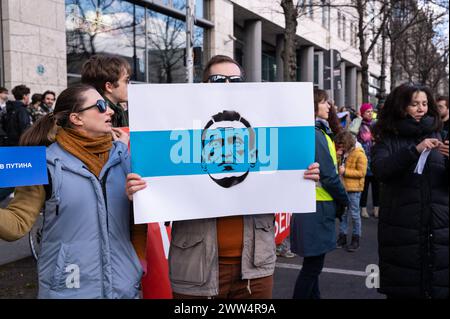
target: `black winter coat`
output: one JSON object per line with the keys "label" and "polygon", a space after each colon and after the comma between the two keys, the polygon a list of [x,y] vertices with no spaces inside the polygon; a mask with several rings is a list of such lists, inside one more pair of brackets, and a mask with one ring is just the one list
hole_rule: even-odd
{"label": "black winter coat", "polygon": [[414,173],[420,155],[414,147],[427,137],[441,138],[439,132],[429,132],[434,120],[427,116],[419,123],[410,118],[398,122],[398,134],[385,137],[372,148],[372,168],[376,179],[380,181],[380,205],[378,234],[380,277],[380,292],[392,296],[408,298],[449,298],[449,193],[448,170],[448,160],[436,150],[431,150],[422,175]]}

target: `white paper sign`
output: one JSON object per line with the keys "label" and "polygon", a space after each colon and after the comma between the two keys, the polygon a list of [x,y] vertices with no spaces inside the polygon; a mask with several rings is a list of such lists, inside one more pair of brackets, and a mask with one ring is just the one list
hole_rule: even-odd
{"label": "white paper sign", "polygon": [[134,195],[135,223],[143,223],[207,218],[236,215],[261,214],[283,211],[296,212],[314,212],[316,208],[315,197],[315,183],[303,178],[304,171],[314,160],[315,130],[314,125],[313,88],[312,83],[234,83],[226,84],[138,84],[129,86],[129,104],[132,170],[147,181],[148,187]]}

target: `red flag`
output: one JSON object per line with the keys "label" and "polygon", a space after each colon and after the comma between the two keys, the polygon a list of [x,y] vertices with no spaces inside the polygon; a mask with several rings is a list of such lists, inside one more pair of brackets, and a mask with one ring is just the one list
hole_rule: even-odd
{"label": "red flag", "polygon": [[147,271],[146,275],[142,278],[143,296],[144,299],[172,299],[172,292],[169,278],[168,255],[171,235],[170,232],[170,226],[166,226],[162,223],[150,223],[148,226],[147,245],[146,252]]}

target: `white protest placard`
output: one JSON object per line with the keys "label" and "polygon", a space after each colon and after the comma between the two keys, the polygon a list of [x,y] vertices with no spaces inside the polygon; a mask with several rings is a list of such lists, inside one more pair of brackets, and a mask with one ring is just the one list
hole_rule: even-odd
{"label": "white protest placard", "polygon": [[147,182],[147,188],[135,194],[133,200],[136,223],[142,223],[196,219],[237,215],[260,214],[286,211],[298,213],[315,211],[315,182],[303,179],[304,170],[314,161],[315,143],[313,88],[312,83],[216,83],[212,84],[138,84],[129,86],[129,106],[132,171],[142,176]]}

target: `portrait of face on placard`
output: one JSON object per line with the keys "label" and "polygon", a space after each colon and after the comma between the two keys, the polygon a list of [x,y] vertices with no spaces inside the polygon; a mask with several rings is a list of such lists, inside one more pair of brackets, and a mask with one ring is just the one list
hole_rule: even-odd
{"label": "portrait of face on placard", "polygon": [[255,130],[251,126],[249,122],[236,111],[223,111],[212,116],[211,120],[205,126],[202,133],[202,168],[216,184],[224,188],[229,188],[244,182],[249,173],[250,169],[255,167],[257,159],[256,138]]}

